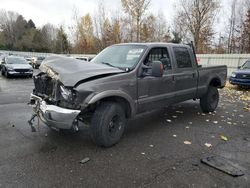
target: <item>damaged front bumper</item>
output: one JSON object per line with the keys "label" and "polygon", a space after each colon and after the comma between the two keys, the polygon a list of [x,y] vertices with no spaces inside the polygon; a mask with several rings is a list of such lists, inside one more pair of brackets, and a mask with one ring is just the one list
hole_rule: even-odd
{"label": "damaged front bumper", "polygon": [[32,93],[30,97],[34,112],[38,117],[38,118],[48,126],[52,128],[59,129],[70,129],[76,127],[78,122],[77,118],[78,114],[79,116],[80,110],[73,110],[59,107],[54,105],[50,105],[45,102],[42,98],[33,94]]}

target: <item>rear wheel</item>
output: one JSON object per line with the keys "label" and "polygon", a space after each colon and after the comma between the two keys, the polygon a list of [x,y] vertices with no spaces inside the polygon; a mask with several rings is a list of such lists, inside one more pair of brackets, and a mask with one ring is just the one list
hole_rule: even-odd
{"label": "rear wheel", "polygon": [[204,113],[212,112],[217,108],[219,100],[219,93],[217,88],[213,86],[209,86],[207,93],[200,99],[200,104],[201,108]]}
{"label": "rear wheel", "polygon": [[123,134],[126,123],[126,119],[124,109],[118,103],[112,102],[104,102],[99,105],[96,110],[92,117],[90,129],[91,129],[91,135],[92,139],[97,145],[107,147],[113,146],[115,144],[120,140]]}

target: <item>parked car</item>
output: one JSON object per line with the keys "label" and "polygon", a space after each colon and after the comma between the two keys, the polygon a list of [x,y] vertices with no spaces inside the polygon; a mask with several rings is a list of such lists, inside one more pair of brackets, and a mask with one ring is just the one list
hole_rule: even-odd
{"label": "parked car", "polygon": [[248,60],[241,66],[237,68],[239,68],[238,70],[233,72],[229,79],[229,82],[233,85],[237,85],[241,87],[248,88],[250,88],[250,60]]}
{"label": "parked car", "polygon": [[34,59],[33,57],[32,63],[32,67],[35,69],[39,68],[39,67],[45,58],[46,57],[35,57]]}
{"label": "parked car", "polygon": [[[94,142],[100,146],[109,147],[117,143],[120,139],[122,135],[128,119],[133,117],[141,113],[173,104],[192,99],[200,99],[200,105],[203,112],[207,113],[215,110],[219,101],[219,97],[218,88],[224,88],[227,76],[227,66],[216,66],[204,68],[197,65],[196,56],[192,49],[188,45],[156,43],[138,43],[136,44],[122,44],[114,45],[105,49],[93,59],[91,63],[77,61],[71,58],[54,56],[49,57],[40,67],[41,73],[34,77],[35,87],[32,94],[30,103],[33,105],[34,113],[46,124],[50,127],[58,130],[73,129],[77,131],[79,122],[89,123],[91,136]],[[33,130],[32,122],[34,115],[29,122]]]}
{"label": "parked car", "polygon": [[9,57],[5,57],[5,59],[2,65],[1,74],[8,78],[8,77],[13,76],[27,76],[32,77],[33,73],[33,69],[31,65],[29,65],[27,61],[22,57],[12,56],[7,56]]}

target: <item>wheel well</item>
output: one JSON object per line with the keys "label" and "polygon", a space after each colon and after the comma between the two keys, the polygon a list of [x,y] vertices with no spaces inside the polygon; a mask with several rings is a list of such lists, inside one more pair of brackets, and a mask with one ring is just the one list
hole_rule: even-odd
{"label": "wheel well", "polygon": [[125,113],[127,118],[130,118],[132,114],[131,108],[129,102],[125,99],[121,97],[117,96],[110,96],[112,97],[107,97],[100,100],[101,101],[96,102],[97,105],[103,102],[116,102],[120,104],[125,109]]}
{"label": "wheel well", "polygon": [[220,87],[221,87],[221,80],[218,78],[213,78],[210,82],[209,86]]}

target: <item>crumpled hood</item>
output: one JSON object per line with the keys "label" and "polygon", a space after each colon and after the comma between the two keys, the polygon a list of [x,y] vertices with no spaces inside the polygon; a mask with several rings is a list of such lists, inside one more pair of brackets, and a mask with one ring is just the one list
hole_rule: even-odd
{"label": "crumpled hood", "polygon": [[240,69],[234,72],[237,74],[250,74],[250,69]]}
{"label": "crumpled hood", "polygon": [[31,69],[32,67],[28,64],[6,64],[6,67],[16,69]]}
{"label": "crumpled hood", "polygon": [[58,56],[50,56],[45,59],[39,68],[42,72],[46,73],[51,77],[60,80],[65,86],[74,87],[77,83],[96,76],[105,76],[124,72],[124,71],[117,68],[107,66],[107,65],[98,64],[66,57]]}

